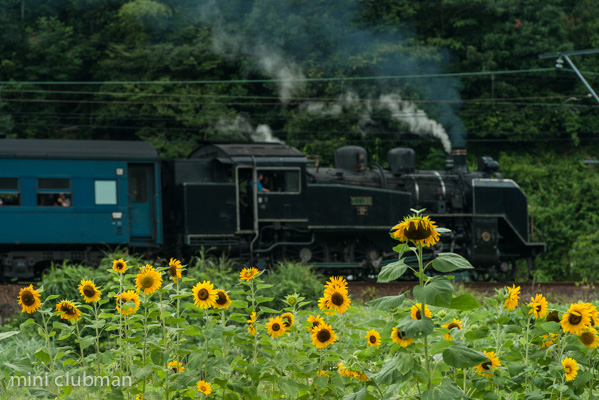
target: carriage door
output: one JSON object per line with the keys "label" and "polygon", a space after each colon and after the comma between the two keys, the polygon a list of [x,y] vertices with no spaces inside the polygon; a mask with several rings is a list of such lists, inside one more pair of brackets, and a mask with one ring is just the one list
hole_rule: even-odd
{"label": "carriage door", "polygon": [[154,168],[153,164],[128,164],[128,198],[130,214],[130,236],[131,242],[152,242],[156,239],[155,208],[154,200],[155,190]]}

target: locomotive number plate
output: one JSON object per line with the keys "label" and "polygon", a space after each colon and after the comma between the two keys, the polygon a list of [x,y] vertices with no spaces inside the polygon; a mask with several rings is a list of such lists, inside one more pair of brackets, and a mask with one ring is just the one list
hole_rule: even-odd
{"label": "locomotive number plate", "polygon": [[372,206],[372,197],[356,197],[352,196],[353,197],[350,197],[352,207],[353,206]]}

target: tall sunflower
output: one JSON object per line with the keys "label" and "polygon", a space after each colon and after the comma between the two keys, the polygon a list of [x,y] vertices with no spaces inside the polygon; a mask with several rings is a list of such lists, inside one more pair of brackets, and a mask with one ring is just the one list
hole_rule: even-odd
{"label": "tall sunflower", "polygon": [[100,298],[101,294],[102,294],[100,290],[98,290],[92,280],[82,280],[78,288],[81,294],[85,298],[86,303],[93,302],[97,302]]}
{"label": "tall sunflower", "polygon": [[324,321],[320,315],[318,315],[315,317],[311,315],[307,318],[307,322],[308,322],[313,325],[307,327],[307,328],[311,334],[314,330],[314,329],[323,324],[324,324]]}
{"label": "tall sunflower", "polygon": [[59,315],[61,319],[65,319],[73,321],[77,321],[81,316],[81,312],[72,302],[68,301],[62,301],[56,305],[56,310],[63,313]]}
{"label": "tall sunflower", "polygon": [[339,287],[330,287],[324,290],[324,297],[329,307],[334,310],[338,313],[342,313],[346,312],[350,305],[351,301],[348,296],[347,289]]}
{"label": "tall sunflower", "polygon": [[218,291],[214,289],[214,285],[209,282],[211,281],[204,281],[195,285],[192,290],[194,298],[194,304],[202,309],[206,309],[211,307],[216,304],[217,295]]}
{"label": "tall sunflower", "polygon": [[160,274],[153,266],[147,264],[144,268],[140,267],[140,271],[136,277],[136,288],[137,292],[143,289],[144,294],[149,296],[162,286],[162,278]]}
{"label": "tall sunflower", "polygon": [[590,325],[590,315],[586,306],[579,303],[571,304],[571,305],[567,313],[562,316],[562,320],[560,322],[563,331],[573,334],[578,334],[584,330],[584,328]]}
{"label": "tall sunflower", "polygon": [[447,340],[451,340],[455,339],[450,334],[452,329],[455,329],[462,330],[462,321],[453,318],[453,321],[448,323],[444,325],[441,326],[451,331],[441,337],[445,338]]}
{"label": "tall sunflower", "polygon": [[369,330],[366,335],[367,341],[367,345],[370,346],[374,346],[379,347],[381,343],[381,337],[379,333],[375,330]]}
{"label": "tall sunflower", "polygon": [[[421,312],[422,304],[420,303],[411,307],[411,318],[415,320],[421,320],[422,318],[422,314]],[[433,317],[428,307],[425,303],[424,308],[424,316],[429,318]]]}
{"label": "tall sunflower", "polygon": [[315,328],[311,336],[312,337],[312,341],[315,346],[320,349],[324,348],[333,343],[334,343],[337,338],[337,336],[330,325],[326,324],[323,324]]}
{"label": "tall sunflower", "polygon": [[284,324],[283,320],[280,316],[274,317],[276,318],[270,317],[268,322],[266,324],[267,334],[272,337],[276,338],[284,335],[287,329]]}
{"label": "tall sunflower", "polygon": [[541,343],[541,348],[548,348],[552,346],[557,338],[557,334],[556,334],[550,333],[552,334],[542,335],[543,341],[542,345]]}
{"label": "tall sunflower", "polygon": [[258,268],[253,267],[251,268],[244,268],[240,273],[240,279],[242,280],[249,281],[255,278],[255,277],[259,272]]}
{"label": "tall sunflower", "polygon": [[548,312],[548,303],[545,297],[541,294],[537,294],[534,298],[531,296],[531,301],[528,305],[530,309],[528,314],[533,314],[535,317],[535,319],[543,318]]}
{"label": "tall sunflower", "polygon": [[217,296],[215,302],[214,307],[220,309],[227,309],[231,306],[232,302],[229,297],[226,291],[218,288],[217,292]]}
{"label": "tall sunflower", "polygon": [[169,274],[174,283],[178,283],[178,279],[182,279],[182,266],[181,261],[177,260],[178,259],[171,258],[169,264]]}
{"label": "tall sunflower", "polygon": [[31,283],[30,286],[25,288],[21,288],[19,294],[19,300],[18,304],[22,306],[22,313],[33,313],[41,307],[40,293],[34,289]]}
{"label": "tall sunflower", "polygon": [[411,216],[406,216],[403,221],[391,228],[392,232],[392,236],[402,242],[410,241],[417,245],[428,247],[433,245],[439,241],[440,235],[436,228],[435,222],[430,220],[429,216],[413,215]]}
{"label": "tall sunflower", "polygon": [[501,364],[499,359],[495,352],[490,352],[484,351],[484,354],[488,357],[489,361],[486,362],[479,365],[475,366],[478,374],[485,377],[490,379],[493,373],[493,370],[498,368]]}
{"label": "tall sunflower", "polygon": [[178,373],[183,372],[185,368],[182,363],[177,361],[178,360],[174,360],[167,364],[168,368],[169,366],[173,371],[174,373]]}
{"label": "tall sunflower", "polygon": [[392,331],[391,335],[391,339],[396,343],[401,345],[404,348],[413,343],[414,343],[414,339],[410,338],[406,338],[405,334],[403,331],[399,331],[395,326]]}
{"label": "tall sunflower", "polygon": [[255,327],[255,324],[257,316],[256,312],[253,312],[251,315],[249,320],[247,320],[248,324],[248,332],[253,335],[257,335],[257,331]]}
{"label": "tall sunflower", "polygon": [[[117,301],[116,310],[123,315],[130,315],[134,313],[139,309],[140,303],[139,295],[133,290],[129,290],[115,296],[117,298],[116,303]],[[131,302],[135,305],[133,307],[125,303]]]}
{"label": "tall sunflower", "polygon": [[127,268],[127,263],[122,259],[118,259],[120,260],[114,260],[113,263],[112,269],[121,274],[125,273]]}
{"label": "tall sunflower", "polygon": [[582,344],[588,348],[597,348],[599,345],[599,336],[596,329],[590,327],[586,327],[582,332],[578,334],[579,340]]}
{"label": "tall sunflower", "polygon": [[596,307],[590,303],[577,302],[579,303],[576,303],[587,308],[587,312],[590,317],[590,320],[589,325],[592,326],[599,324],[599,313]]}
{"label": "tall sunflower", "polygon": [[506,310],[511,311],[513,311],[518,305],[520,290],[520,286],[516,287],[514,284],[512,288],[506,287],[506,288],[508,292],[509,293],[507,298],[504,303],[503,307],[508,309]]}
{"label": "tall sunflower", "polygon": [[212,393],[212,389],[210,384],[209,383],[202,380],[201,380],[197,382],[197,390],[205,395],[209,395]]}
{"label": "tall sunflower", "polygon": [[288,312],[281,315],[283,322],[283,323],[287,329],[291,328],[294,324],[294,315],[291,313]]}
{"label": "tall sunflower", "polygon": [[329,302],[326,297],[320,297],[318,301],[318,308],[325,314],[329,316],[335,315],[336,314],[336,310],[329,304]]}
{"label": "tall sunflower", "polygon": [[574,380],[577,374],[577,372],[579,368],[577,362],[572,358],[567,357],[561,362],[563,366],[566,380],[569,381]]}
{"label": "tall sunflower", "polygon": [[345,278],[344,278],[340,276],[333,276],[328,279],[330,280],[325,283],[325,289],[328,288],[347,288],[348,284]]}

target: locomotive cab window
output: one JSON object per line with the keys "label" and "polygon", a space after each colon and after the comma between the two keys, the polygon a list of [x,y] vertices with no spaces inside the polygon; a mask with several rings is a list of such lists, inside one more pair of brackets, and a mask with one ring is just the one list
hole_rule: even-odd
{"label": "locomotive cab window", "polygon": [[20,206],[20,193],[19,182],[18,178],[0,178],[0,206]]}
{"label": "locomotive cab window", "polygon": [[37,202],[38,206],[72,207],[72,200],[71,183],[70,179],[60,178],[38,178],[37,197]]}
{"label": "locomotive cab window", "polygon": [[258,178],[266,193],[300,193],[300,175],[299,170],[270,170],[266,169],[257,171]]}

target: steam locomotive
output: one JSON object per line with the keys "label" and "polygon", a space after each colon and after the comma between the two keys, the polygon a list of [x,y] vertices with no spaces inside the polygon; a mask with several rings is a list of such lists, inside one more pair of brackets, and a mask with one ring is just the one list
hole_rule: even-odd
{"label": "steam locomotive", "polygon": [[159,252],[184,258],[202,247],[227,251],[260,267],[285,259],[295,260],[337,273],[366,279],[374,277],[383,265],[393,261],[397,255],[390,249],[397,243],[389,238],[389,228],[415,209],[424,209],[438,225],[451,229],[427,254],[430,259],[440,252],[450,251],[463,255],[476,267],[471,278],[508,280],[514,277],[517,259],[526,259],[533,267],[535,257],[545,249],[545,244],[531,241],[527,198],[514,181],[495,177],[499,165],[488,156],[478,160],[478,171],[467,171],[465,149],[454,149],[444,171],[420,171],[415,169],[415,152],[408,148],[394,148],[388,154],[389,169],[368,161],[368,155],[362,147],[346,146],[336,150],[334,168],[321,168],[318,158],[310,160],[296,148],[276,143],[204,143],[186,159],[161,162],[157,150],[146,142],[132,142],[4,139],[0,143],[0,217],[4,223],[0,235],[0,257],[3,276],[23,278],[32,276],[50,262],[65,259],[96,262],[102,257],[101,246],[127,246],[137,251]]}

